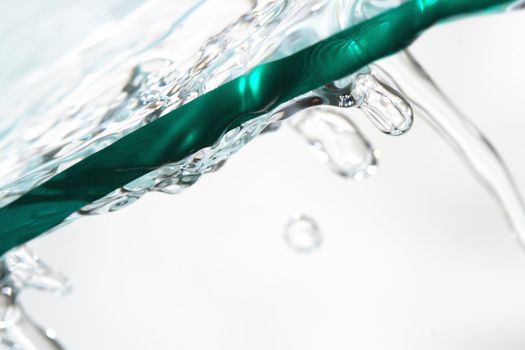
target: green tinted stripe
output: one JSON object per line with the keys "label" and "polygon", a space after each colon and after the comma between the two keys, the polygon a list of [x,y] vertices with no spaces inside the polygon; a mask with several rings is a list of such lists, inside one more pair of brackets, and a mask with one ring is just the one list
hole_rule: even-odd
{"label": "green tinted stripe", "polygon": [[272,110],[282,103],[325,84],[349,75],[371,62],[405,48],[424,30],[438,21],[457,15],[484,9],[509,2],[502,0],[413,0],[322,41],[291,56],[258,66],[248,73],[200,97],[126,136],[104,149],[90,156],[35,188],[7,206],[0,209],[0,254],[47,231],[84,206],[164,164],[178,161],[202,148],[212,145],[227,131],[250,119]]}

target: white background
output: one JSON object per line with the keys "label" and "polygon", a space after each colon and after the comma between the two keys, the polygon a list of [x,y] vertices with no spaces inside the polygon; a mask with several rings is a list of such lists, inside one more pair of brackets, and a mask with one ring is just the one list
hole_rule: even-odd
{"label": "white background", "polygon": [[[66,298],[28,291],[22,300],[37,322],[54,328],[68,349],[157,349],[322,350],[326,349],[451,350],[516,350],[525,348],[525,252],[512,237],[498,205],[474,179],[448,146],[418,117],[410,134],[395,138],[379,134],[362,116],[356,120],[383,155],[378,175],[359,183],[338,178],[317,161],[295,134],[288,130],[261,137],[241,151],[218,173],[209,175],[183,194],[175,196],[151,194],[121,212],[80,220],[32,244],[45,260],[71,277],[75,291]],[[477,123],[504,156],[521,188],[525,190],[525,110],[523,106],[525,99],[525,13],[477,18],[440,26],[423,35],[411,49],[450,97]],[[316,253],[300,255],[285,246],[282,232],[287,219],[296,209],[316,218],[322,230],[324,244]]]}

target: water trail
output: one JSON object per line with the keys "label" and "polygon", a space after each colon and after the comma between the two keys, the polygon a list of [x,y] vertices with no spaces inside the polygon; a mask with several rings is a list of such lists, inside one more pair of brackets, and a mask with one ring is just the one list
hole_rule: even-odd
{"label": "water trail", "polygon": [[379,151],[374,148],[348,116],[339,110],[331,108],[315,107],[307,110],[291,118],[289,125],[302,136],[311,147],[317,157],[339,176],[356,180],[361,180],[377,173]]}
{"label": "water trail", "polygon": [[312,217],[299,213],[294,213],[285,226],[284,235],[284,240],[289,248],[299,253],[311,253],[317,251],[321,246],[323,241],[320,229],[318,224]]}
{"label": "water trail", "polygon": [[18,300],[18,296],[25,289],[30,288],[52,292],[56,294],[64,294],[69,292],[71,288],[69,281],[64,275],[54,270],[40,260],[38,256],[27,246],[20,246],[6,253],[0,260],[0,348],[12,350],[61,350],[65,349],[55,340],[54,332],[49,329],[45,330],[35,323],[27,314]]}
{"label": "water trail", "polygon": [[461,113],[458,109],[435,84],[424,70],[408,52],[404,52],[378,62],[371,66],[372,73],[395,86],[406,96],[419,115],[447,142],[470,169],[483,186],[494,196],[501,206],[513,229],[524,244],[525,240],[525,209],[522,197],[506,165],[494,147],[474,124]]}

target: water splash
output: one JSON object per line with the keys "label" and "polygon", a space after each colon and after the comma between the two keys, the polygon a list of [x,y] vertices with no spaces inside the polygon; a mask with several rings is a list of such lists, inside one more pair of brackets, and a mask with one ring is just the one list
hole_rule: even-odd
{"label": "water splash", "polygon": [[[16,122],[1,129],[0,160],[0,206],[6,205],[53,176],[114,142],[127,134],[247,71],[270,55],[284,37],[284,33],[291,27],[321,10],[326,1],[312,0],[306,1],[291,0],[257,2],[253,8],[218,33],[207,38],[197,50],[182,60],[180,53],[185,42],[172,27],[187,20],[188,13],[183,13],[168,27],[168,32],[145,37],[151,40],[139,39],[143,36],[134,27],[134,21],[142,21],[141,15],[149,19],[149,12],[134,16],[122,29],[108,38],[102,38],[101,42],[87,47],[71,59],[70,66],[78,70],[74,75],[82,76],[83,81],[75,81],[76,86],[73,90],[68,84],[58,87],[50,87],[44,105],[38,99],[34,104],[40,108],[30,106],[15,116],[10,112]],[[70,80],[64,72],[52,70],[50,76],[46,75],[31,82],[30,86],[48,86],[50,81]],[[91,63],[92,53],[99,51],[115,58],[104,65]],[[120,47],[122,41],[134,43],[120,53],[107,52],[109,43]],[[153,51],[157,58],[148,58],[147,51]],[[147,7],[147,11],[153,11],[158,14],[158,10]],[[124,37],[126,32],[130,32],[131,38]],[[189,13],[196,9],[190,6]]]}
{"label": "water splash", "polygon": [[[157,191],[167,193],[178,193],[195,183],[202,174],[215,171],[225,164],[226,160],[265,130],[278,128],[282,121],[299,112],[322,105],[344,108],[354,107],[360,109],[380,131],[395,136],[406,133],[412,125],[413,119],[412,109],[403,97],[383,82],[365,72],[360,73],[333,83],[279,106],[277,110],[249,121],[229,131],[215,145],[199,150],[194,154],[178,162],[172,163],[159,168],[81,209],[77,214],[84,215],[99,214],[117,210],[134,202],[149,191]],[[334,170],[342,175],[361,179],[374,172],[377,161],[377,152],[373,151],[361,133],[356,131],[353,138],[353,148],[369,148],[362,154],[364,159],[361,167],[369,169],[344,169],[350,164],[336,164],[342,160],[341,156],[331,155],[338,158],[329,163]]]}
{"label": "water splash", "polygon": [[67,277],[48,266],[27,246],[20,246],[6,253],[0,260],[0,348],[14,350],[62,350],[63,348],[55,339],[53,333],[40,327],[29,317],[18,301],[18,297],[23,290],[30,288],[51,292],[55,294],[65,294],[71,290],[71,285]]}
{"label": "water splash", "polygon": [[[184,64],[176,64],[174,59],[158,58],[138,62],[120,90],[115,88],[118,84],[111,84],[111,90],[94,88],[105,81],[100,73],[94,74],[94,83],[87,83],[84,90],[78,88],[73,97],[83,96],[82,100],[71,99],[77,103],[66,108],[67,98],[56,108],[52,108],[36,116],[51,123],[44,123],[38,128],[27,128],[33,134],[22,142],[11,142],[10,135],[16,135],[17,127],[3,139],[8,151],[3,154],[19,154],[18,163],[0,185],[0,206],[8,204],[27,191],[93,153],[109,145],[128,133],[158,118],[168,112],[244,72],[265,58],[278,56],[287,32],[299,34],[310,29],[310,35],[300,42],[288,46],[288,50],[297,51],[303,46],[341,29],[324,18],[328,28],[309,25],[318,17],[333,16],[336,2],[291,0],[286,2],[275,1],[259,2],[249,11],[219,33],[207,39],[197,52]],[[80,215],[100,213],[117,210],[134,202],[148,191],[158,191],[168,193],[177,193],[195,182],[202,174],[216,170],[234,153],[265,129],[277,112],[248,122],[229,132],[214,145],[178,162],[163,166],[79,210]],[[357,108],[361,108],[378,125],[377,120],[394,120],[389,124],[396,126],[395,115],[386,115],[380,106],[374,107],[373,96],[380,94],[360,85],[355,85],[353,98],[348,88],[332,90],[330,86],[316,92],[325,104],[351,107],[355,96],[359,98]],[[300,100],[294,102],[296,111],[305,108]],[[352,97],[344,105],[340,102],[348,96]],[[156,39],[156,44],[145,48],[152,48],[163,42]],[[382,93],[386,100],[392,96]]]}
{"label": "water splash", "polygon": [[16,290],[20,291],[26,288],[31,288],[51,292],[55,294],[61,295],[69,293],[71,289],[71,285],[68,278],[61,273],[53,269],[40,259],[33,250],[26,245],[22,245],[12,250],[3,256],[0,262],[2,278],[2,283],[7,284]]}
{"label": "water splash", "polygon": [[321,247],[323,240],[319,226],[313,218],[303,214],[295,213],[286,224],[284,232],[284,240],[289,248],[299,253],[311,253],[317,251]]}
{"label": "water splash", "polygon": [[[111,122],[124,120],[124,128],[110,131],[103,128],[101,133],[88,134],[88,146],[79,153],[68,153],[70,147],[52,149],[44,153],[42,168],[36,167],[37,176],[19,178],[21,191],[35,185],[34,181],[44,181],[55,173],[68,167],[95,151],[99,147],[105,147],[140,124],[149,122],[166,112],[191,100],[207,91],[206,83],[212,75],[214,80],[225,69],[235,76],[237,68],[246,70],[248,65],[242,66],[245,62],[256,61],[276,50],[281,39],[278,28],[283,21],[268,19],[277,18],[287,11],[296,10],[307,18],[312,17],[312,8],[319,10],[325,2],[303,4],[290,1],[287,8],[274,2],[267,2],[262,9],[256,7],[216,36],[208,40],[188,68],[174,73],[167,83],[162,77],[167,76],[174,66],[170,60],[155,60],[153,64],[142,63],[120,91],[114,107],[110,98],[102,104],[109,113],[104,112],[102,120]],[[412,109],[404,97],[384,81],[365,71],[343,80],[335,82],[291,102],[274,112],[252,120],[229,132],[213,146],[203,149],[181,161],[165,166],[176,169],[167,180],[162,167],[153,171],[81,210],[80,213],[92,213],[116,210],[136,200],[145,192],[167,188],[164,192],[175,193],[192,181],[180,181],[179,179],[196,179],[202,174],[218,168],[231,155],[273,123],[281,120],[299,110],[316,105],[331,105],[345,108],[358,107],[382,131],[391,135],[402,135],[412,126]],[[267,35],[276,35],[275,42],[263,40],[264,55],[260,55],[261,46],[247,48],[239,38],[248,35],[252,38],[264,31],[266,27],[274,28]],[[141,106],[130,118],[118,118],[114,115],[122,117],[122,113],[114,113],[122,109],[121,101],[125,101],[124,106]],[[5,204],[17,197],[17,193],[7,193],[3,199]],[[92,116],[95,103],[82,112]],[[157,75],[154,69],[158,65],[167,71]],[[143,89],[139,86],[144,81],[152,81]],[[79,145],[87,142],[76,142],[69,145]],[[230,137],[231,143],[222,142]],[[233,56],[242,58],[231,61]],[[71,115],[78,115],[76,108]],[[301,22],[298,15],[296,24]],[[224,66],[214,66],[215,62]],[[281,28],[291,28],[287,25]]]}
{"label": "water splash", "polygon": [[[70,60],[70,66],[78,67],[77,75],[85,74],[89,77],[69,93],[70,89],[62,88],[56,104],[44,104],[41,111],[28,106],[26,112],[19,115],[20,122],[9,128],[0,141],[3,151],[0,155],[0,163],[5,164],[0,171],[0,207],[8,204],[26,192],[90,155],[111,144],[123,136],[225,82],[245,72],[262,60],[279,57],[285,49],[290,54],[341,29],[332,19],[336,14],[335,8],[339,2],[314,0],[307,1],[289,0],[256,2],[253,8],[217,34],[210,37],[186,61],[176,57],[177,45],[173,45],[174,26],[183,23],[188,15],[201,5],[197,3],[179,16],[164,34],[156,32],[149,41],[123,37],[123,32],[133,29],[133,21],[128,21],[123,30],[95,45],[88,47],[87,53],[82,51]],[[159,190],[158,181],[154,181],[149,174],[135,183],[141,188],[130,192],[127,188],[114,191],[106,199],[117,204],[107,208],[118,208],[134,201],[146,190]],[[94,66],[89,63],[93,52],[107,52],[109,43],[134,42],[132,50],[126,50],[117,67],[112,64]],[[369,100],[376,94],[357,85],[354,93],[359,97],[360,108],[375,121],[389,119],[382,115],[381,107]],[[254,122],[239,129],[244,135],[233,141],[245,143],[258,134],[250,129],[261,129]],[[167,56],[144,60],[142,55],[149,50],[157,50],[154,54]],[[171,166],[190,167],[194,161],[187,159]],[[212,169],[226,158],[210,156],[219,159],[205,167]],[[44,75],[42,81],[59,80],[60,73],[51,77]],[[161,187],[171,188],[171,180],[163,179]],[[221,152],[222,146],[213,146],[209,153]],[[172,176],[187,176],[188,172],[182,169]],[[237,144],[227,147],[235,151],[243,145]],[[46,85],[33,80],[31,86]],[[53,96],[45,96],[50,101],[56,101]],[[122,201],[115,199],[119,194],[124,197]],[[131,66],[131,75],[125,77]],[[264,124],[264,117],[257,121]],[[162,192],[178,192],[170,189]],[[324,26],[317,25],[320,19]],[[148,13],[140,15],[148,18]],[[193,177],[199,174],[189,173]]]}
{"label": "water splash", "polygon": [[[78,214],[98,214],[118,209],[127,206],[149,191],[158,191],[168,193],[178,193],[183,189],[196,182],[201,175],[218,169],[231,156],[264,131],[277,129],[283,121],[302,111],[324,105],[341,108],[359,108],[381,132],[394,136],[405,134],[411,127],[413,120],[412,108],[404,98],[386,83],[364,71],[357,74],[325,86],[295,99],[278,107],[277,110],[249,121],[227,132],[215,145],[205,148],[182,160],[159,168],[81,209]],[[349,164],[342,164],[342,157],[352,157],[351,153],[346,155],[333,154],[334,159],[328,164],[341,175],[359,179],[374,173],[378,153],[374,151],[361,133],[347,120],[346,125],[347,132],[351,127],[355,136],[350,136],[354,145],[346,144],[363,155],[363,163],[359,165],[362,169],[348,169]],[[320,135],[314,137],[312,129],[309,138],[323,139],[328,147],[327,138]],[[367,149],[360,152],[358,148]],[[343,142],[344,138],[338,138]]]}
{"label": "water splash", "polygon": [[[140,62],[114,100],[103,97],[92,105],[73,106],[58,119],[27,135],[27,142],[35,142],[36,147],[29,151],[30,155],[38,154],[42,157],[36,160],[28,158],[32,173],[15,184],[25,190],[113,142],[127,132],[159,117],[166,111],[191,100],[243,71],[244,61],[252,50],[238,52],[232,56],[219,59],[219,53],[237,43],[219,46],[215,39],[206,43],[192,72],[198,71],[198,78],[176,71],[174,61],[167,59],[157,59]],[[391,135],[400,135],[409,130],[412,123],[412,110],[404,97],[389,86],[405,87],[398,77],[387,84],[388,78],[363,73],[348,79],[349,85],[338,82],[294,101],[283,109],[247,123],[229,132],[215,146],[201,150],[184,160],[158,169],[81,210],[81,214],[92,214],[116,210],[133,202],[149,190],[176,193],[195,183],[203,173],[212,172],[220,168],[231,155],[269,126],[284,119],[279,114],[290,115],[305,108],[324,104],[347,108],[358,107],[381,131]],[[444,121],[430,115],[428,119],[435,123],[437,129],[443,128],[453,144],[458,148],[490,190],[494,192],[507,210],[519,232],[523,232],[523,206],[508,172],[495,152],[483,148],[481,135],[466,135],[466,141],[473,141],[478,149],[471,151],[455,133],[454,127],[446,128]],[[55,291],[62,291],[63,283],[46,275],[42,265],[23,264],[33,256],[23,251],[13,258],[20,271],[11,273],[13,284],[2,289],[2,302],[12,308],[4,314],[16,313],[20,318],[14,321],[8,320],[13,327],[38,329],[15,304],[15,290],[27,286]],[[311,139],[319,139],[326,162],[340,174],[362,174],[351,164],[371,165],[369,142],[361,136],[357,137],[358,130],[354,127],[355,134],[342,142],[354,139],[343,147],[329,145],[322,133],[300,131]],[[291,220],[287,226],[285,237],[290,247],[299,252],[314,252],[322,245],[322,239],[317,223],[311,218],[301,215]],[[81,142],[66,143],[71,134],[77,137],[83,132],[81,122],[88,115],[100,120],[95,129],[80,138]],[[70,120],[80,124],[63,134],[54,132],[54,124]],[[224,32],[237,36],[246,29],[246,22],[241,21]],[[253,16],[261,19],[260,26],[267,26],[273,16],[255,12]],[[272,2],[269,12],[278,16],[286,10],[281,5]],[[494,169],[485,170],[486,162],[474,160],[482,153],[494,164]],[[49,148],[39,148],[54,137],[63,143]],[[9,339],[9,335],[1,338],[4,345],[12,347],[18,346]],[[361,160],[347,158],[361,148]],[[337,134],[341,131],[328,124],[329,133]],[[42,349],[61,347],[50,344],[36,347]],[[272,42],[264,53],[268,54],[277,44]],[[415,93],[410,97],[421,108],[417,103],[419,95]],[[223,66],[209,69],[217,61]],[[23,266],[29,267],[30,274],[24,272]],[[2,194],[9,201],[12,194]],[[460,124],[458,130],[469,129]],[[38,139],[48,131],[45,139]],[[351,150],[342,152],[339,147]],[[304,45],[310,39],[296,45]],[[329,123],[317,120],[321,125]],[[218,37],[223,40],[228,35]]]}

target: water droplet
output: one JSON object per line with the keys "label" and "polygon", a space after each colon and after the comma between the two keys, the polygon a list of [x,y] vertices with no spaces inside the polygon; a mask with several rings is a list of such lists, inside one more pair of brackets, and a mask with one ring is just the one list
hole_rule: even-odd
{"label": "water droplet", "polygon": [[359,130],[343,112],[332,108],[320,107],[316,107],[302,112],[290,120],[291,124],[297,132],[301,134],[312,147],[313,151],[320,160],[328,165],[331,170],[344,177],[356,180],[361,180],[375,174],[377,171],[379,152],[370,143]]}
{"label": "water droplet", "polygon": [[357,105],[379,130],[387,134],[394,136],[399,136],[409,131],[413,123],[413,111],[408,101],[398,92],[368,73],[356,77],[351,93]]}
{"label": "water droplet", "polygon": [[294,214],[285,226],[284,238],[287,245],[293,250],[300,253],[309,253],[318,250],[322,244],[322,236],[318,225],[314,219],[303,214]]}

